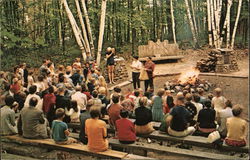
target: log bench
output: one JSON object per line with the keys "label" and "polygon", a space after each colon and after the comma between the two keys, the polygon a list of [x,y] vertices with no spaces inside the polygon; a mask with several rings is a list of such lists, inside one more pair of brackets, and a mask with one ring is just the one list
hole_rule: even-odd
{"label": "log bench", "polygon": [[[207,143],[207,139],[206,137],[198,136],[194,136],[178,137],[171,136],[166,133],[159,131],[154,131],[154,132],[148,135],[136,135],[139,137],[149,138],[161,141],[169,141],[186,144],[196,146],[208,148],[214,148],[213,144],[209,143]],[[244,153],[248,153],[249,151],[249,146],[241,147],[234,147],[223,144],[222,148],[220,149],[227,151],[231,151]],[[68,126],[70,128],[76,129],[80,129],[80,125],[77,123],[69,123]],[[107,131],[110,133],[114,133],[115,131],[107,125]],[[158,123],[157,121],[156,123]]]}
{"label": "log bench", "polygon": [[[206,159],[211,159],[211,158],[220,160],[223,159],[247,159],[245,158],[241,158],[237,156],[233,156],[222,154],[206,152],[201,151],[184,149],[173,147],[169,147],[157,144],[152,144],[154,143],[148,144],[149,143],[136,142],[133,144],[124,144],[120,143],[118,139],[109,138],[111,139],[107,140],[109,141],[109,144],[113,150],[119,148],[125,150],[130,153],[132,153],[139,150],[144,152],[144,156],[147,156],[147,152],[162,153],[169,155],[170,154],[177,156],[192,157],[198,158],[201,159],[201,158]],[[72,133],[71,136],[76,139],[80,136],[76,133]]]}
{"label": "log bench", "polygon": [[[107,151],[101,152],[93,152],[89,151],[86,145],[79,144],[75,143],[76,144],[62,145],[57,144],[52,140],[54,139],[28,139],[21,137],[17,135],[12,135],[14,136],[3,136],[1,139],[2,142],[14,143],[18,143],[22,145],[23,147],[28,146],[33,146],[50,149],[54,150],[58,150],[75,153],[91,156],[100,158],[111,159],[149,159],[151,158],[136,155],[130,154],[123,152],[113,150],[109,149]],[[1,147],[4,149],[4,146]]]}
{"label": "log bench", "polygon": [[[152,57],[152,61],[155,62],[159,61],[172,60],[176,61],[180,60],[184,58],[184,56],[163,56],[159,57]],[[146,57],[144,58],[139,58],[139,61],[144,62],[146,61]]]}

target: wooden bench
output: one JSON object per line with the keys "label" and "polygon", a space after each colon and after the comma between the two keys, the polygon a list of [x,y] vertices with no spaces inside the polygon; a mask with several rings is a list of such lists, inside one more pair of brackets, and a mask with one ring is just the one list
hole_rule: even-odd
{"label": "wooden bench", "polygon": [[[184,56],[162,56],[160,57],[152,57],[152,61],[154,62],[158,61],[173,60],[177,61],[184,58]],[[142,62],[146,61],[146,57],[144,58],[139,58],[139,61],[143,61]]]}
{"label": "wooden bench", "polygon": [[[149,151],[159,153],[163,153],[176,155],[180,156],[191,157],[200,158],[211,159],[212,156],[214,160],[215,159],[244,159],[237,156],[231,156],[223,154],[213,153],[199,151],[193,150],[182,149],[174,147],[169,147],[156,144],[151,144],[139,142],[135,142],[134,144],[124,144],[120,143],[118,139],[115,139],[111,138],[107,141],[109,141],[109,145],[113,148],[111,149],[118,148],[125,149],[128,151],[133,153],[133,151],[139,150],[144,151],[144,156],[147,156],[147,152]],[[79,134],[74,133],[70,135],[73,137],[76,138],[80,137],[77,135]]]}
{"label": "wooden bench", "polygon": [[[209,148],[213,148],[214,147],[211,143],[207,143],[207,138],[205,137],[199,136],[195,136],[177,137],[171,136],[165,133],[159,131],[155,131],[149,135],[139,135],[142,137],[156,139],[156,140],[171,141],[183,143],[192,145],[197,146]],[[226,145],[223,145],[222,148],[223,150],[239,152],[248,153],[249,151],[249,146],[241,147],[234,147]]]}
{"label": "wooden bench", "polygon": [[89,151],[86,145],[77,144],[61,145],[56,144],[52,139],[26,139],[22,137],[15,135],[13,136],[5,136],[1,138],[2,141],[6,141],[13,143],[20,143],[23,145],[27,145],[43,147],[54,150],[61,150],[63,151],[75,153],[87,155],[95,157],[103,158],[116,159],[135,159],[132,157],[135,157],[143,159],[148,159],[147,157],[130,155],[129,154],[124,152],[116,151],[109,149],[107,151],[101,152],[93,152]]}

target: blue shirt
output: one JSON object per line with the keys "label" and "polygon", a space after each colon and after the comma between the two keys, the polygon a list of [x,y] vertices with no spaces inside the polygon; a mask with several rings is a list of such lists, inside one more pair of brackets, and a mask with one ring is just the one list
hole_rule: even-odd
{"label": "blue shirt", "polygon": [[53,137],[54,141],[59,142],[67,141],[68,140],[68,136],[65,135],[64,131],[68,129],[68,127],[66,123],[58,120],[54,120],[52,123],[52,139]]}

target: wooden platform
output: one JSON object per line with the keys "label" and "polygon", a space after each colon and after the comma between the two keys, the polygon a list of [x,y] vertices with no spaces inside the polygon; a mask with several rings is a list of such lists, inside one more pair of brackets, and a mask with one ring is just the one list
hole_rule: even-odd
{"label": "wooden platform", "polygon": [[[21,143],[23,147],[27,146],[27,145],[56,150],[60,150],[68,152],[76,153],[80,154],[89,155],[95,157],[113,159],[134,159],[133,156],[134,155],[128,155],[130,154],[124,152],[116,151],[109,149],[107,151],[101,152],[93,152],[89,151],[86,145],[79,144],[61,145],[56,144],[52,139],[26,139],[22,137],[15,135],[13,136],[3,136],[1,139],[1,141],[5,142],[16,143]],[[151,158],[143,157],[142,156],[139,158],[144,159],[149,159]],[[137,158],[139,157],[137,156],[136,156]]]}
{"label": "wooden platform", "polygon": [[[171,60],[176,60],[177,61],[185,57],[183,56],[162,56],[160,57],[152,57],[152,61],[154,62],[158,61]],[[146,61],[146,57],[144,58],[139,58],[139,61],[143,61],[141,62]]]}

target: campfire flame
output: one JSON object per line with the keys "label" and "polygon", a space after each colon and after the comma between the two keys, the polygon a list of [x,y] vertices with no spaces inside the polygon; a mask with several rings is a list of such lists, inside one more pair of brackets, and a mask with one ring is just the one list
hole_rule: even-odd
{"label": "campfire flame", "polygon": [[179,76],[178,82],[182,85],[189,84],[194,85],[198,78],[200,72],[199,70],[195,68],[191,68],[191,69],[181,73],[180,78]]}

